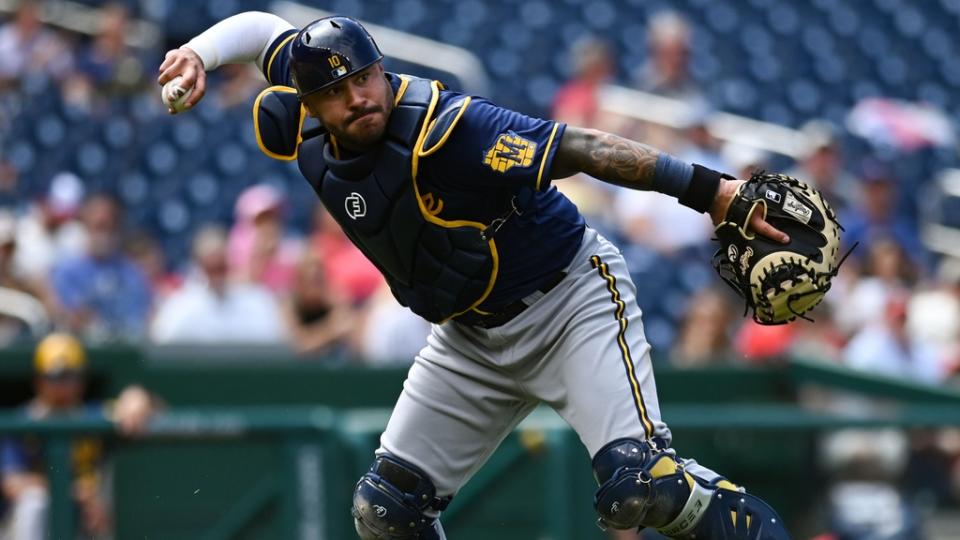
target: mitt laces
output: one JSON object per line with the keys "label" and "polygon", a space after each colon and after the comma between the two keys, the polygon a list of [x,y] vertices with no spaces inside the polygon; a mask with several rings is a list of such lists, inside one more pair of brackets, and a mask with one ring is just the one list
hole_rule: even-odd
{"label": "mitt laces", "polygon": [[807,296],[817,293],[825,293],[831,288],[831,280],[838,275],[840,269],[843,264],[852,253],[859,245],[859,240],[844,254],[834,269],[828,273],[824,273],[817,276],[817,282],[823,282],[825,277],[826,286],[822,287],[818,286],[814,289],[801,293],[796,293],[789,296],[787,300],[787,307],[794,316],[801,318],[810,322],[814,322],[814,320],[802,313],[798,313],[793,307],[793,302],[801,299]]}
{"label": "mitt laces", "polygon": [[[813,294],[826,293],[830,288],[832,279],[837,276],[842,265],[858,246],[860,242],[856,242],[841,258],[836,267],[829,272],[820,274],[813,279],[818,285],[814,289],[800,293],[794,293],[788,297],[786,307],[795,317],[811,322],[816,322],[812,319],[794,308],[793,304],[801,299]],[[732,268],[732,264],[720,255],[715,255],[715,262],[721,279],[744,300],[744,309],[742,317],[746,317],[750,311],[750,300],[741,288],[736,274]],[[772,304],[761,294],[764,308],[772,308]],[[753,319],[762,324],[771,324],[762,320],[757,315],[755,307]],[[819,286],[819,284],[825,281],[827,286]],[[776,324],[783,324],[789,321],[784,321]]]}

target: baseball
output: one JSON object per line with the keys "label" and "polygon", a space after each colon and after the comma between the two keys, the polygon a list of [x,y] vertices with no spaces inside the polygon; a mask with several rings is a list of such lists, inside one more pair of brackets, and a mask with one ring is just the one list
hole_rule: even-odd
{"label": "baseball", "polygon": [[162,87],[161,94],[161,98],[164,105],[178,113],[186,110],[186,103],[194,88],[185,88],[180,84],[182,80],[182,76],[177,76],[169,81]]}

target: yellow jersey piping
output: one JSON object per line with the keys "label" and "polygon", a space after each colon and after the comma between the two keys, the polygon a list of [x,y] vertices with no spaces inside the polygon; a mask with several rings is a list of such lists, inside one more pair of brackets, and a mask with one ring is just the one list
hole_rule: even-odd
{"label": "yellow jersey piping", "polygon": [[628,320],[624,315],[626,306],[616,286],[616,278],[609,271],[608,265],[598,256],[594,255],[590,259],[592,266],[597,269],[599,274],[607,283],[607,288],[611,295],[611,299],[616,307],[614,314],[619,326],[617,337],[617,342],[621,352],[623,362],[627,375],[640,421],[648,440],[654,436],[654,428],[648,414],[642,393],[642,388],[637,378],[631,354],[625,336],[628,325]]}
{"label": "yellow jersey piping", "polygon": [[541,183],[547,161],[559,124],[555,122],[547,143],[539,169],[536,184],[536,190],[540,191]]}
{"label": "yellow jersey piping", "polygon": [[266,75],[268,82],[273,83],[273,82],[270,78],[270,74],[273,62],[275,58],[281,49],[291,40],[298,34],[294,33],[289,36],[280,42],[276,48],[275,48],[270,57],[267,64]]}

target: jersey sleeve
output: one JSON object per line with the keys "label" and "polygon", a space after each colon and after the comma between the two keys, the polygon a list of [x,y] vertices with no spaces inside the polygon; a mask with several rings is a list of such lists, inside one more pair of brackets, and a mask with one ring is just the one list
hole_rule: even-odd
{"label": "jersey sleeve", "polygon": [[549,173],[566,124],[530,117],[495,105],[487,100],[474,98],[471,102],[454,128],[446,144],[435,155],[432,166],[451,173],[450,178],[469,187],[528,187],[538,190],[546,190],[550,183]]}
{"label": "jersey sleeve", "polygon": [[290,52],[293,40],[297,33],[296,29],[290,29],[279,35],[268,47],[264,56],[262,68],[262,72],[269,83],[273,85],[293,86],[293,81],[290,72]]}

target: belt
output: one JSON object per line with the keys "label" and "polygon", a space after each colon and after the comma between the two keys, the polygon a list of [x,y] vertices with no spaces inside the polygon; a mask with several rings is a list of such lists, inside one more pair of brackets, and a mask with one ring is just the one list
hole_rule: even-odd
{"label": "belt", "polygon": [[[530,306],[534,302],[528,303],[522,299],[509,303],[501,309],[494,313],[489,314],[485,314],[474,311],[470,311],[461,315],[456,317],[454,320],[462,324],[479,327],[487,329],[494,328],[505,324],[517,316]],[[538,290],[540,293],[546,294],[560,283],[567,274],[561,270],[550,276]]]}

